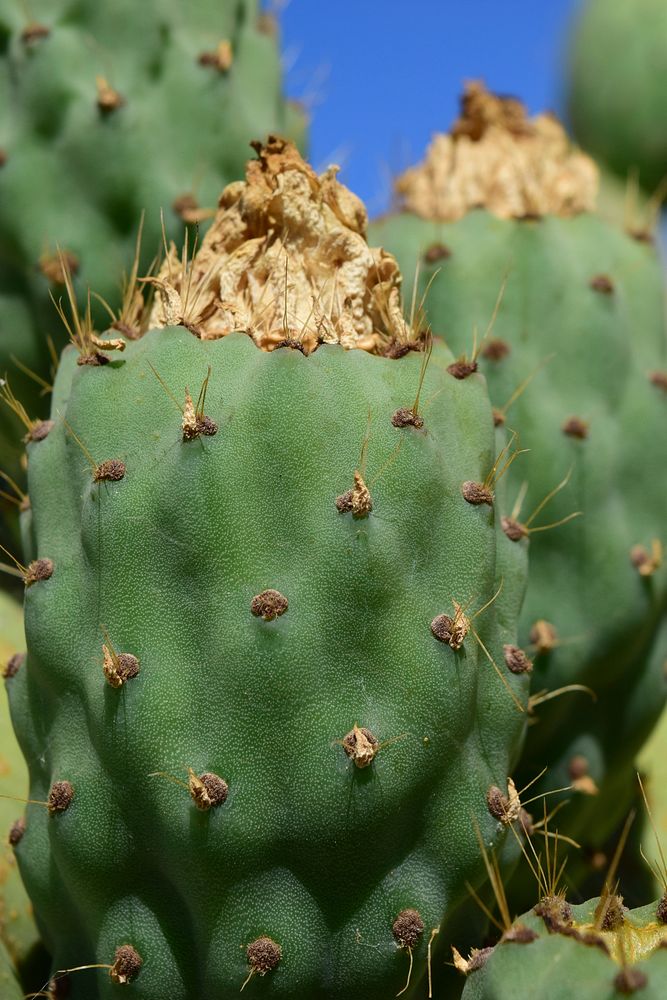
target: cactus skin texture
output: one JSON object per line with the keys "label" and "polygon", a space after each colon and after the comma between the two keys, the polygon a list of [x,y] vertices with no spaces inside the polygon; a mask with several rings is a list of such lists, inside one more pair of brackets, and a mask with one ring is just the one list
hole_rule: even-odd
{"label": "cactus skin texture", "polygon": [[588,0],[575,21],[569,60],[569,114],[577,141],[626,180],[633,172],[642,186],[651,193],[663,182],[667,173],[667,97],[664,83],[667,78],[667,7],[662,0],[635,0],[631,3]]}
{"label": "cactus skin texture", "polygon": [[[482,338],[504,280],[506,285],[494,328],[481,346],[479,365],[487,379],[493,404],[501,409],[524,380],[532,379],[504,415],[507,426],[519,432],[521,447],[531,450],[508,473],[510,497],[517,494],[523,480],[529,485],[518,520],[522,522],[571,470],[570,481],[530,526],[549,524],[580,510],[584,516],[531,537],[530,580],[520,628],[520,644],[534,655],[533,692],[581,683],[595,691],[596,701],[584,693],[567,693],[536,708],[537,723],[529,728],[520,781],[524,782],[549,767],[536,791],[576,784],[578,807],[559,814],[559,826],[596,851],[624,816],[636,790],[633,761],[660,714],[667,693],[665,629],[667,578],[657,543],[665,542],[667,376],[660,264],[651,245],[629,237],[587,212],[563,218],[552,214],[506,219],[479,208],[450,223],[427,220],[407,211],[373,225],[371,238],[396,255],[409,288],[416,261],[421,260],[420,282],[424,288],[432,280],[425,308],[435,333],[443,335],[454,351],[471,354],[474,328]],[[550,650],[533,629],[540,620],[555,625],[558,641]]]}
{"label": "cactus skin texture", "polygon": [[479,952],[480,968],[468,973],[462,1000],[529,1000],[537,995],[552,1000],[620,1000],[629,994],[640,1000],[662,1000],[667,993],[667,926],[656,917],[659,902],[623,912],[621,924],[614,930],[602,930],[599,926],[599,898],[572,907],[561,899],[560,905],[568,914],[562,923],[552,923],[551,931],[543,918],[532,911],[519,917],[505,934],[503,940],[487,953]]}
{"label": "cactus skin texture", "polygon": [[[51,376],[45,334],[62,343],[62,328],[48,294],[64,295],[56,254],[58,246],[72,257],[72,268],[81,300],[89,286],[117,309],[122,272],[130,267],[141,216],[144,211],[142,268],[161,250],[161,208],[168,238],[182,237],[184,221],[197,219],[199,210],[214,209],[221,186],[242,177],[250,140],[264,139],[269,132],[304,134],[300,112],[282,99],[279,52],[266,15],[259,15],[257,0],[160,0],[99,2],[95,0],[33,0],[28,21],[23,4],[0,0],[0,272],[0,310],[0,377],[9,371],[13,387],[33,417],[43,415],[37,386],[14,366],[11,355],[48,380]],[[0,441],[4,467],[18,459],[20,428],[3,405],[0,415]],[[102,309],[95,299],[92,306],[99,317]]]}
{"label": "cactus skin texture", "polygon": [[4,943],[0,940],[0,989],[3,1000],[23,1000],[24,994],[16,975],[12,961]]}
{"label": "cactus skin texture", "polygon": [[[19,802],[0,798],[0,943],[13,967],[23,968],[32,957],[38,941],[38,934],[32,914],[32,906],[23,886],[12,848],[8,839],[13,826],[23,811]],[[0,695],[0,794],[26,797],[28,789],[28,771],[10,723],[8,702],[4,690]],[[20,664],[25,642],[23,631],[23,614],[21,606],[6,594],[0,593],[0,668],[5,676],[3,688],[11,682],[10,674]],[[5,993],[0,991],[0,996],[5,997]]]}
{"label": "cactus skin texture", "polygon": [[[208,340],[205,329],[163,326],[128,344],[121,357],[102,367],[79,366],[73,348],[64,352],[54,391],[55,426],[45,440],[28,445],[31,510],[24,515],[29,552],[52,560],[53,573],[26,589],[27,662],[8,687],[13,721],[31,770],[31,798],[71,802],[58,814],[30,804],[16,854],[56,968],[113,960],[118,947],[131,946],[143,961],[126,994],[150,1000],[235,996],[256,963],[244,995],[335,1000],[361,995],[384,1000],[406,984],[411,946],[415,963],[407,996],[423,995],[431,929],[441,927],[432,949],[434,988],[448,972],[444,958],[470,896],[465,885],[484,881],[474,823],[486,839],[502,845],[508,833],[487,808],[489,786],[506,787],[526,720],[470,631],[458,651],[433,637],[431,621],[472,599],[469,614],[500,594],[473,623],[519,702],[525,704],[528,681],[505,667],[502,645],[514,642],[526,560],[498,529],[491,506],[471,506],[461,495],[465,480],[484,481],[496,454],[490,406],[482,378],[457,381],[446,370],[452,355],[436,345],[422,387],[424,427],[393,425],[391,416],[414,403],[424,354],[409,349],[392,358],[329,342],[306,354],[292,345],[265,352],[242,332]],[[329,221],[346,216],[346,191],[331,178],[317,180],[291,152],[279,179],[284,198],[305,179],[307,224],[330,197]],[[185,432],[173,399],[200,385],[210,365],[211,375],[199,435]],[[72,1000],[115,997],[119,989],[106,971],[71,974]],[[138,659],[139,672],[118,688],[105,680],[102,644]],[[96,481],[68,427],[98,462],[123,462],[122,478]],[[205,790],[225,801],[201,811],[187,792],[188,769],[206,777]],[[369,488],[373,511],[348,510],[355,469]],[[329,241],[336,261],[366,242],[340,227]],[[296,214],[285,211],[285,226],[271,225],[266,254],[279,238],[289,247]],[[297,250],[288,259],[290,289],[303,287]],[[258,272],[242,270],[240,288],[252,289]],[[274,219],[280,203],[273,187],[267,199]],[[328,242],[305,241],[313,254]],[[291,325],[286,288],[283,322]],[[282,254],[270,275],[284,273]],[[201,784],[193,792],[206,805]]]}

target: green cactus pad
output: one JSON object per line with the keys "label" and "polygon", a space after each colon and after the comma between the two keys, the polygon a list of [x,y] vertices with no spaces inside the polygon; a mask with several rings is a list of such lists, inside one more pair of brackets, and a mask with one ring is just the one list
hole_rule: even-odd
{"label": "green cactus pad", "polygon": [[574,132],[581,145],[603,161],[627,181],[633,177],[650,193],[664,183],[667,172],[667,100],[664,83],[667,76],[667,7],[662,0],[635,0],[631,3],[614,2],[609,0],[587,0],[574,26],[570,57],[568,106]]}
{"label": "green cactus pad", "polygon": [[601,929],[599,916],[601,899],[594,899],[580,905],[570,906],[561,899],[565,920],[548,923],[533,911],[518,918],[494,948],[480,951],[474,954],[463,994],[463,1000],[529,1000],[537,995],[552,1000],[618,1000],[630,994],[640,1000],[661,1000],[667,992],[667,926],[655,916],[659,903],[623,912],[621,924],[613,930]]}
{"label": "green cactus pad", "polygon": [[[154,1000],[235,995],[248,977],[246,995],[336,1000],[356,995],[383,999],[401,989],[414,962],[407,996],[423,995],[430,961],[434,984],[446,975],[447,946],[484,875],[475,826],[486,840],[502,844],[508,819],[520,808],[507,784],[524,729],[527,680],[507,668],[504,647],[514,643],[525,578],[525,546],[513,547],[495,521],[493,505],[465,502],[464,483],[484,484],[496,456],[490,406],[482,378],[459,382],[446,371],[452,355],[437,344],[427,366],[417,341],[397,341],[381,330],[398,329],[396,263],[367,249],[358,205],[329,172],[318,179],[291,149],[272,150],[249,168],[249,185],[237,217],[228,191],[219,217],[180,287],[194,294],[185,329],[158,321],[166,310],[186,309],[165,265],[152,330],[104,366],[79,365],[73,348],[63,355],[54,393],[55,426],[44,440],[29,445],[30,512],[26,514],[27,559],[51,560],[50,575],[26,588],[28,661],[9,686],[13,720],[31,772],[31,798],[51,803],[26,808],[26,833],[15,850],[57,969],[101,961],[112,968],[70,975],[72,999],[114,997],[124,976],[129,995]],[[253,262],[238,271],[238,285],[219,293],[208,252],[220,254],[221,276],[228,276],[219,234],[241,227],[246,211],[253,222]],[[239,316],[247,306],[253,338],[241,332],[209,339],[227,311]],[[286,285],[253,312],[249,303],[261,274]],[[311,321],[323,335],[376,345],[375,353],[316,340]],[[273,224],[261,238],[260,192],[265,190]],[[336,282],[347,294],[316,313]],[[375,319],[372,303],[385,302],[385,320]],[[192,403],[210,370],[204,402]],[[264,326],[274,309],[281,331]],[[310,226],[327,230],[311,240]]]}
{"label": "green cactus pad", "polygon": [[3,1000],[23,1000],[24,994],[16,976],[13,964],[4,942],[0,939],[0,989]]}
{"label": "green cactus pad", "polygon": [[[8,798],[0,798],[0,939],[16,967],[24,965],[37,943],[38,937],[32,913],[32,906],[21,881],[13,851],[8,839],[14,830],[14,837],[20,828],[13,826],[23,813],[21,804]],[[0,796],[26,797],[28,790],[28,775],[27,768],[12,729],[7,699],[3,690],[0,696]],[[11,675],[23,665],[25,642],[23,631],[23,615],[21,606],[7,595],[0,593],[0,670],[5,676],[3,687],[11,683]]]}
{"label": "green cactus pad", "polygon": [[[667,377],[660,264],[652,246],[623,234],[591,213],[504,218],[479,208],[452,222],[427,220],[408,211],[375,224],[371,238],[396,254],[409,287],[418,260],[421,264],[420,288],[429,287],[425,309],[434,331],[470,362],[476,330],[479,370],[484,372],[500,421],[517,432],[527,454],[508,472],[510,508],[524,481],[528,484],[521,510],[506,527],[516,538],[543,499],[570,474],[569,482],[532,521],[530,529],[559,521],[578,511],[583,515],[550,530],[531,534],[530,586],[522,617],[521,642],[535,657],[532,687],[535,694],[578,684],[594,692],[572,691],[535,708],[537,724],[530,727],[521,778],[524,782],[549,767],[536,791],[573,784],[579,791],[577,808],[562,813],[560,822],[591,848],[598,848],[625,814],[635,789],[634,758],[661,712],[667,692],[664,639],[660,630],[667,602],[667,569],[661,562],[661,547],[666,541],[664,503],[667,463]],[[483,339],[503,286],[504,290],[492,331]],[[535,208],[545,201],[544,190],[531,191]]]}

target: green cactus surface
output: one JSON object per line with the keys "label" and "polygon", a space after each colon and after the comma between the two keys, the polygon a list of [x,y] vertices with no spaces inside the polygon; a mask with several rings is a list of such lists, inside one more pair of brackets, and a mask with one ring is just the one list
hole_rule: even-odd
{"label": "green cactus surface", "polygon": [[[9,372],[12,386],[33,418],[49,408],[40,396],[41,387],[24,374],[13,358],[49,382],[54,363],[45,343],[48,334],[60,345],[63,330],[49,296],[63,296],[63,268],[56,251],[61,248],[72,271],[80,301],[90,286],[117,311],[122,273],[130,271],[142,212],[144,216],[141,267],[145,269],[162,246],[161,209],[167,238],[182,237],[185,222],[206,221],[224,184],[242,178],[249,142],[274,132],[304,136],[303,114],[283,100],[280,60],[271,18],[259,12],[257,0],[145,0],[139,4],[125,0],[31,0],[30,4],[0,0],[0,377]],[[0,444],[4,467],[15,471],[20,451],[20,426],[3,406],[0,412]],[[132,335],[134,318],[131,302],[118,321]],[[93,311],[108,320],[102,306],[94,298]]]}
{"label": "green cactus surface", "polygon": [[[561,812],[558,822],[593,852],[601,847],[625,814],[635,792],[634,759],[660,714],[667,693],[665,621],[667,574],[662,558],[665,530],[667,382],[661,268],[654,247],[605,223],[591,211],[556,214],[547,186],[555,175],[558,191],[568,191],[583,168],[580,159],[555,163],[531,189],[535,171],[510,177],[504,203],[492,181],[509,164],[513,141],[497,123],[488,127],[488,152],[480,141],[462,146],[460,163],[470,156],[473,196],[487,185],[497,211],[468,207],[456,221],[433,221],[408,210],[374,225],[371,238],[396,254],[409,287],[416,264],[420,261],[420,290],[428,288],[425,311],[432,326],[460,356],[460,374],[479,368],[486,376],[498,423],[516,431],[526,454],[508,473],[508,492],[523,501],[503,524],[510,538],[531,538],[530,581],[520,629],[521,646],[533,649],[533,695],[565,689],[559,697],[535,706],[521,770],[522,783],[548,768],[535,791],[575,786],[578,807]],[[456,177],[438,192],[458,194],[468,180]],[[522,209],[510,199],[526,189]],[[539,508],[560,483],[562,488]],[[535,155],[547,157],[548,146]]]}
{"label": "green cactus surface", "polygon": [[3,1000],[23,1000],[24,994],[16,975],[12,961],[4,943],[0,939],[0,987]]}
{"label": "green cactus surface", "polygon": [[629,994],[640,1000],[661,1000],[667,993],[667,908],[665,899],[634,910],[626,910],[619,897],[614,896],[570,906],[561,896],[543,900],[534,910],[518,918],[505,932],[500,942],[493,948],[477,950],[467,962],[469,969],[462,1000],[527,1000],[538,995],[553,1000],[620,1000]]}
{"label": "green cactus surface", "polygon": [[630,3],[611,0],[586,0],[574,26],[569,63],[569,114],[576,137],[582,146],[604,162],[624,179],[635,177],[644,188],[652,192],[663,184],[667,175],[667,92],[664,85],[667,74],[667,5],[661,0],[634,0]]}
{"label": "green cactus surface", "polygon": [[[13,827],[22,814],[21,803],[7,798],[0,798],[0,940],[15,967],[22,967],[29,959],[37,943],[38,937],[32,912],[32,906],[23,886],[9,838]],[[26,798],[28,790],[28,771],[10,723],[8,702],[3,690],[0,699],[0,795]],[[23,615],[21,606],[6,594],[0,593],[0,664],[5,677],[3,688],[10,682],[10,675],[20,665],[25,643],[23,632]]]}
{"label": "green cactus surface", "polygon": [[[292,149],[273,148],[249,168],[247,189],[223,194],[221,214],[179,285],[169,260],[159,277],[151,331],[100,366],[71,348],[64,353],[54,389],[52,430],[28,448],[31,509],[25,513],[27,661],[8,684],[13,721],[31,772],[30,798],[50,805],[27,805],[25,834],[14,849],[56,970],[93,963],[110,966],[69,975],[72,1000],[114,997],[124,981],[129,996],[150,1000],[235,996],[246,981],[245,995],[330,1000],[394,995],[423,996],[429,973],[436,989],[447,973],[448,943],[463,932],[462,915],[485,876],[475,828],[501,849],[518,802],[508,782],[524,730],[527,678],[517,671],[516,626],[525,580],[525,545],[513,546],[497,525],[492,502],[467,502],[466,488],[490,484],[496,449],[490,405],[482,377],[459,381],[446,370],[453,358],[441,344],[425,354],[401,318],[395,261],[366,247],[362,208],[329,172],[318,179]],[[235,262],[251,253],[253,266],[240,266],[233,290],[212,280],[222,235],[232,232]],[[222,331],[224,312],[247,317],[248,333]],[[268,284],[251,309],[260,277],[284,282],[274,304]],[[251,226],[252,246],[237,242],[242,226]],[[347,297],[325,297],[337,282]],[[273,307],[279,329],[264,325]]]}

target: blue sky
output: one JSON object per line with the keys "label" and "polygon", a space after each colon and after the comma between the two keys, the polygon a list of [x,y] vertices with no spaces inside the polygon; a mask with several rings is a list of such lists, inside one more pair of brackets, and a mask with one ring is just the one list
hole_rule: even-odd
{"label": "blue sky", "polygon": [[522,97],[531,111],[562,110],[564,62],[568,26],[581,0],[385,0],[289,0],[281,14],[282,38],[289,96],[305,99],[312,109],[310,160],[320,169],[335,161],[343,166],[342,179],[365,200],[372,215],[387,207],[392,175],[420,158],[432,132],[446,130],[456,114],[458,93],[465,79],[483,78],[492,89]]}

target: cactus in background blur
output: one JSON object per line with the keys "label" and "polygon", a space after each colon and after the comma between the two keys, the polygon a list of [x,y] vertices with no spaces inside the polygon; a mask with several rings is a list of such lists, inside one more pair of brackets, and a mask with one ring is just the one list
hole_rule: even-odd
{"label": "cactus in background blur", "polygon": [[621,897],[610,894],[579,905],[570,905],[562,895],[545,897],[531,912],[524,914],[506,928],[500,941],[495,947],[475,950],[468,959],[456,956],[458,967],[468,975],[462,1000],[526,1000],[530,997],[541,996],[553,1000],[621,1000],[622,996],[634,995],[639,1000],[662,1000],[667,994],[667,898],[633,910],[626,910]]}
{"label": "cactus in background blur", "polygon": [[4,944],[0,939],[0,982],[1,994],[4,1000],[23,1000],[24,994],[18,979],[10,956]]}
{"label": "cactus in background blur", "polygon": [[[665,703],[667,643],[664,620],[667,598],[667,570],[662,563],[667,477],[667,388],[661,267],[647,238],[631,238],[594,215],[596,172],[592,161],[572,149],[558,123],[548,115],[530,121],[518,101],[495,98],[473,84],[464,98],[463,113],[450,136],[436,136],[425,162],[397,182],[406,209],[375,224],[371,237],[396,255],[409,288],[417,261],[421,261],[420,289],[429,288],[425,309],[432,327],[460,357],[460,374],[480,369],[486,375],[498,423],[515,429],[528,453],[507,477],[519,501],[504,527],[510,539],[531,538],[530,580],[520,633],[521,645],[533,647],[533,694],[582,684],[596,695],[573,691],[536,707],[536,724],[530,727],[521,777],[524,781],[549,768],[536,790],[573,785],[581,802],[559,814],[559,823],[593,852],[598,851],[624,815],[634,794],[634,759]],[[568,482],[541,511],[540,504],[564,480]],[[503,288],[493,328],[484,336]],[[539,531],[550,522],[561,523],[551,531]],[[561,524],[577,511],[584,515]]]}
{"label": "cactus in background blur", "polygon": [[586,0],[574,26],[570,56],[569,113],[577,140],[588,150],[625,179],[634,175],[641,186],[650,192],[661,187],[663,200],[667,181],[667,6],[663,0],[633,0],[629,2],[614,0]]}
{"label": "cactus in background blur", "polygon": [[[33,958],[38,939],[30,902],[21,881],[11,843],[12,839],[19,828],[16,824],[21,814],[21,805],[10,799],[0,798],[0,947],[14,968],[24,969]],[[8,704],[3,690],[0,696],[0,794],[10,796],[25,797],[28,790],[28,774],[26,765],[13,732],[9,716]],[[23,661],[25,645],[22,608],[6,594],[0,593],[0,669],[4,677],[3,688],[10,683],[12,677]],[[4,988],[2,963],[0,957],[0,982]],[[0,989],[0,996],[4,999],[7,994]]]}
{"label": "cactus in background blur", "polygon": [[[16,0],[0,0],[0,378],[9,372],[11,384],[32,417],[42,416],[39,387],[14,364],[13,357],[49,382],[55,362],[45,343],[47,336],[62,341],[62,329],[48,294],[63,295],[63,263],[56,251],[60,247],[75,279],[80,300],[90,286],[116,309],[122,272],[129,269],[143,211],[143,267],[161,250],[161,208],[167,237],[182,237],[184,224],[208,218],[223,184],[241,178],[250,140],[263,139],[269,132],[304,134],[303,113],[283,100],[280,61],[272,18],[259,12],[257,0],[144,0],[140,4],[130,0],[31,0],[29,8]],[[17,473],[20,426],[4,406],[0,408],[0,448],[3,469]],[[132,307],[119,323],[127,336],[135,336]],[[98,302],[93,301],[93,312],[109,321]]]}
{"label": "cactus in background blur", "polygon": [[396,261],[367,245],[365,207],[328,171],[318,178],[292,146],[273,140],[248,167],[246,183],[228,186],[201,249],[191,261],[171,250],[157,277],[148,333],[103,359],[84,322],[60,363],[49,434],[28,444],[30,509],[25,511],[27,659],[8,684],[12,717],[31,772],[31,800],[15,851],[56,969],[98,962],[108,969],[69,975],[71,1000],[115,997],[117,983],[146,1000],[233,996],[245,983],[247,996],[385,1000],[406,985],[405,997],[423,997],[428,976],[440,996],[449,942],[470,936],[470,885],[480,888],[485,876],[475,830],[509,856],[518,849],[506,826],[524,816],[510,775],[524,730],[528,666],[515,638],[525,579],[525,543],[513,544],[501,530],[494,495],[513,446],[495,459],[493,420],[483,378],[452,378],[450,352],[415,334],[402,315]]}

